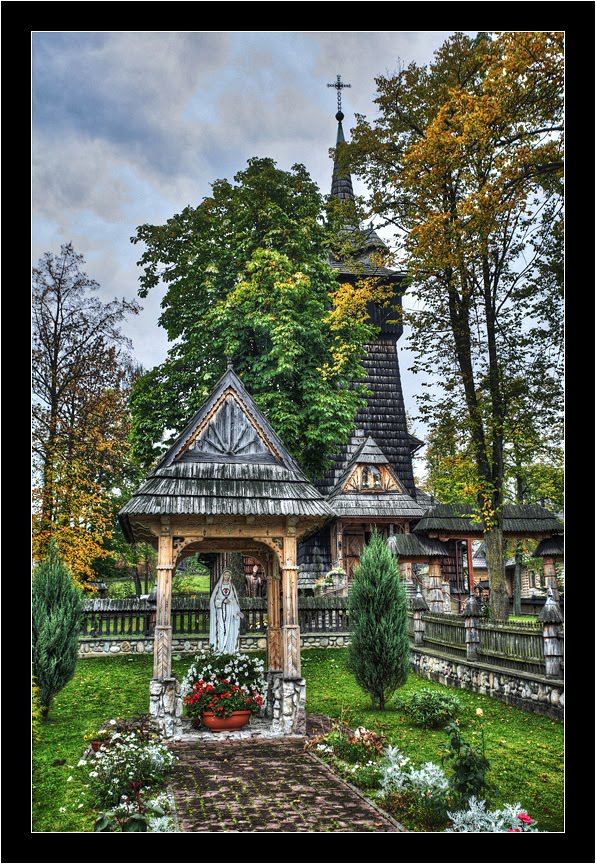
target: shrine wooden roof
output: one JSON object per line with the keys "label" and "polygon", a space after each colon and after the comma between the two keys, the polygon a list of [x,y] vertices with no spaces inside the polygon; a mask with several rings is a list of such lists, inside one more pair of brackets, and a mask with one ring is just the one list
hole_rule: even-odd
{"label": "shrine wooden roof", "polygon": [[119,519],[127,539],[132,540],[130,517],[156,515],[303,516],[329,518],[336,514],[306,477],[231,368],[222,377],[208,398],[141,486],[119,513]]}

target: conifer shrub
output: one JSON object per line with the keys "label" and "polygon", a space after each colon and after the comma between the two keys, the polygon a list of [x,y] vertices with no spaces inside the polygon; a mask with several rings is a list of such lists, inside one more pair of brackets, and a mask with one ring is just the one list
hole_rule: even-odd
{"label": "conifer shrub", "polygon": [[75,584],[59,555],[56,547],[52,544],[47,555],[35,570],[32,585],[32,660],[33,674],[40,691],[39,695],[43,718],[47,716],[54,697],[74,675],[78,653],[78,646],[82,605],[81,591]]}
{"label": "conifer shrub", "polygon": [[410,666],[410,649],[407,628],[407,603],[405,590],[400,578],[397,560],[379,533],[375,531],[363,551],[359,565],[355,569],[348,604],[351,632],[351,642],[348,653],[348,665],[360,687],[371,696],[373,706],[383,711],[388,700],[398,688],[406,682]]}

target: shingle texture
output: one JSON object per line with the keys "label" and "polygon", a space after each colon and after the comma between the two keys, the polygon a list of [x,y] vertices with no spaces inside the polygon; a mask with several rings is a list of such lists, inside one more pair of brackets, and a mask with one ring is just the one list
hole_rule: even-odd
{"label": "shingle texture", "polygon": [[119,518],[126,536],[132,540],[130,517],[146,515],[200,515],[301,516],[332,517],[334,512],[302,472],[232,370],[228,370],[220,380],[207,400],[140,488],[120,512]]}
{"label": "shingle texture", "polygon": [[[559,519],[550,511],[538,505],[503,505],[503,529],[505,533],[531,536],[535,534],[557,532],[563,532],[563,526]],[[420,533],[441,531],[466,535],[482,534],[482,527],[479,521],[473,519],[473,512],[471,508],[462,505],[450,504],[438,504],[428,511],[414,529],[416,533]]]}

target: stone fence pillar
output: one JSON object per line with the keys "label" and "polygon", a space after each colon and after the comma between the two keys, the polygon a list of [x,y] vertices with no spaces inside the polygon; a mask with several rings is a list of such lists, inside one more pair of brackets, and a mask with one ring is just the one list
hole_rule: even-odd
{"label": "stone fence pillar", "polygon": [[562,678],[562,646],[560,638],[560,626],[563,621],[563,617],[559,607],[553,596],[553,590],[549,587],[545,604],[538,616],[538,620],[543,623],[543,639],[546,673],[546,677],[553,678]]}
{"label": "stone fence pillar", "polygon": [[421,592],[420,585],[418,583],[416,594],[412,601],[413,616],[414,622],[414,645],[423,645],[424,641],[425,623],[422,616],[424,611],[428,611],[429,607]]}
{"label": "stone fence pillar", "polygon": [[481,605],[479,601],[475,596],[472,591],[461,613],[465,618],[465,632],[466,654],[468,660],[478,660],[478,646],[480,642],[480,632],[478,628],[479,619],[481,615]]}

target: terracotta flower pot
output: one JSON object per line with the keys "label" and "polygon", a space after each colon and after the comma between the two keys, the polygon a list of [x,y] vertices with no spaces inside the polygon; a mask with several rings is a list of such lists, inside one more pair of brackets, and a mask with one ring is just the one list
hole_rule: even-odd
{"label": "terracotta flower pot", "polygon": [[214,732],[227,731],[237,731],[243,728],[249,721],[251,714],[250,710],[244,711],[236,711],[226,718],[218,717],[212,712],[203,712],[201,715],[201,721],[204,727]]}
{"label": "terracotta flower pot", "polygon": [[91,740],[90,742],[91,748],[93,752],[97,752],[101,747],[103,743],[104,744],[106,743],[105,741],[97,740]]}

